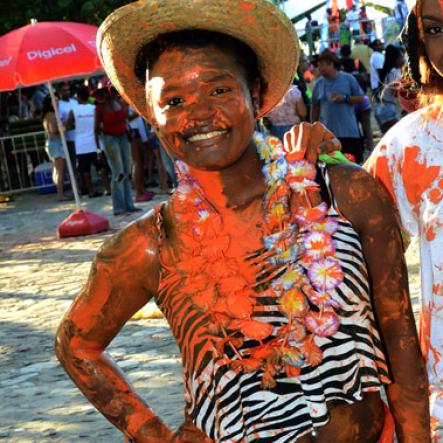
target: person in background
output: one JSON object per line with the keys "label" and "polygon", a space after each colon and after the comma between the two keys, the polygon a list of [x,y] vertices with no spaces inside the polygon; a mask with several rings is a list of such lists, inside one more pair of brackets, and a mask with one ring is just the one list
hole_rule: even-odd
{"label": "person in background", "polygon": [[333,12],[332,8],[327,8],[326,13],[327,20],[328,26],[328,42],[330,48],[335,48],[339,45],[340,33],[340,21],[338,13]]}
{"label": "person in background", "polygon": [[397,123],[401,116],[401,110],[397,98],[397,91],[399,83],[402,77],[402,68],[405,63],[404,55],[402,51],[393,45],[388,45],[385,52],[385,59],[383,67],[380,72],[380,87],[376,97],[376,101],[374,115],[383,134],[384,134],[393,126]]}
{"label": "person in background", "polygon": [[315,51],[314,43],[313,41],[314,37],[313,32],[312,18],[309,12],[306,16],[305,33],[307,41],[309,53],[309,57],[313,57],[312,56]]}
{"label": "person in background", "polygon": [[372,92],[374,98],[377,94],[379,89],[380,83],[380,72],[384,65],[385,57],[383,53],[384,47],[383,43],[378,38],[372,42],[371,46],[373,50],[373,53],[370,58],[370,85]]}
{"label": "person in background", "polygon": [[270,133],[277,137],[282,141],[284,135],[292,126],[301,122],[307,117],[307,109],[300,91],[297,86],[292,85],[278,105],[269,113],[265,116],[271,122]]}
{"label": "person in background", "polygon": [[363,103],[354,105],[356,115],[358,121],[362,129],[364,146],[370,153],[373,149],[373,137],[371,121],[371,103],[369,98],[366,94],[369,82],[369,78],[368,73],[363,63],[359,60],[351,57],[351,49],[349,45],[343,45],[340,50],[341,62],[343,71],[353,75],[359,84],[360,87],[365,94]]}
{"label": "person in background", "polygon": [[129,115],[128,116],[129,123],[131,130],[131,142],[132,164],[132,176],[135,193],[135,202],[143,202],[152,200],[155,194],[152,192],[146,190],[145,185],[145,170],[144,168],[145,150],[148,139],[145,123],[141,117],[133,110],[129,106],[128,111]]}
{"label": "person in background", "polygon": [[[58,89],[58,94],[59,98],[58,103],[58,110],[62,123],[66,128],[66,125],[70,111],[77,105],[77,101],[71,97],[71,91],[70,86],[68,82],[63,82]],[[66,131],[65,136],[68,148],[70,161],[73,169],[74,175],[79,183],[79,187],[82,188],[82,184],[78,176],[76,164],[75,136],[75,128]]]}
{"label": "person in background", "polygon": [[95,94],[99,99],[100,103],[96,104],[95,117],[95,137],[97,150],[100,150],[99,137],[103,133],[104,143],[104,151],[110,167],[112,175],[111,188],[111,193],[114,215],[124,215],[128,213],[140,211],[141,209],[135,207],[133,201],[131,185],[131,171],[132,165],[131,152],[131,148],[127,132],[127,106],[121,99],[114,88],[105,86],[98,89]]}
{"label": "person in background", "polygon": [[[154,179],[154,165],[156,165],[159,178],[159,186],[162,193],[169,193],[168,175],[170,175],[170,180],[174,188],[175,184],[175,175],[174,164],[171,165],[172,169],[171,174],[168,173],[162,155],[162,151],[164,150],[154,132],[150,130],[147,141],[145,145],[147,149],[147,168],[148,182],[153,186],[157,186],[158,184]],[[166,152],[165,153],[168,161],[172,163]]]}
{"label": "person in background", "polygon": [[106,169],[100,163],[98,157],[101,151],[97,151],[96,146],[94,129],[95,125],[95,105],[89,103],[89,93],[87,87],[82,87],[77,90],[77,105],[70,111],[67,121],[67,128],[71,128],[75,126],[75,146],[77,158],[77,167],[78,173],[81,177],[81,181],[87,190],[89,198],[99,197],[103,194],[95,190],[92,182],[91,173],[91,166],[94,166],[97,172],[101,174],[102,179],[105,190],[109,192],[110,188],[108,176]]}
{"label": "person in background", "polygon": [[307,118],[310,118],[310,109],[312,93],[307,83],[309,83],[309,77],[312,75],[309,71],[309,61],[304,52],[301,50],[300,56],[299,63],[296,74],[293,81],[293,85],[297,86],[302,96],[303,101],[307,109]]}
{"label": "person in background", "polygon": [[363,145],[354,109],[354,105],[361,104],[364,102],[364,94],[355,78],[350,74],[339,71],[340,67],[340,60],[330,51],[326,50],[319,55],[318,65],[321,76],[315,83],[313,91],[312,102],[312,109],[311,122],[321,121],[340,141],[344,152],[353,155],[357,163],[363,162]]}
{"label": "person in background", "polygon": [[353,75],[355,77],[363,91],[366,92],[368,84],[368,75],[366,67],[359,59],[353,59],[350,45],[343,45],[340,49],[340,58],[342,69],[343,71]]}
{"label": "person in background", "polygon": [[354,44],[351,52],[351,56],[354,60],[358,60],[360,62],[364,65],[366,69],[370,69],[370,59],[372,55],[373,51],[368,45],[366,40],[362,37],[357,37]]}
{"label": "person in background", "polygon": [[49,94],[44,99],[42,108],[43,126],[46,133],[47,139],[45,148],[53,166],[53,170],[52,175],[53,181],[56,186],[58,201],[66,201],[72,198],[64,194],[64,174],[66,165],[64,152],[57,123],[54,109]]}
{"label": "person in background", "polygon": [[367,15],[366,8],[364,5],[360,7],[360,12],[359,12],[361,28],[361,34],[362,34],[368,37],[372,34],[372,24]]}
{"label": "person in background", "polygon": [[360,34],[360,15],[355,4],[354,3],[348,12],[347,11],[346,19],[346,23],[349,27],[351,32],[351,36],[355,38],[359,36]]}

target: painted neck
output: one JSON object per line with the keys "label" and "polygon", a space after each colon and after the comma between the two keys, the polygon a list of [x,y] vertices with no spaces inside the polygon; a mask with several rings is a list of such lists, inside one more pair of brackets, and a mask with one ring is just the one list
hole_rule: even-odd
{"label": "painted neck", "polygon": [[258,198],[263,196],[266,190],[266,184],[262,172],[263,163],[259,158],[254,142],[251,140],[250,144],[239,160],[229,167],[219,171],[204,171],[190,168],[190,173],[197,181],[203,190],[210,203],[219,210],[228,209],[236,209],[240,210],[248,205]]}

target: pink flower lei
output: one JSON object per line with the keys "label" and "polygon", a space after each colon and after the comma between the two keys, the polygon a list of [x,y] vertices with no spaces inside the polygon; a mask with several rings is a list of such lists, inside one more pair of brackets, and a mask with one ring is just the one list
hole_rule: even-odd
{"label": "pink flower lei", "polygon": [[[278,307],[287,319],[286,325],[276,327],[253,317],[257,306],[256,277],[253,273],[242,270],[237,258],[227,257],[225,253],[229,248],[230,236],[223,231],[223,222],[217,211],[209,204],[197,182],[187,172],[187,166],[179,161],[177,166],[181,179],[173,199],[174,211],[180,223],[184,239],[186,260],[182,260],[178,270],[186,271],[187,278],[183,288],[196,308],[209,315],[209,330],[214,336],[214,345],[221,358],[235,370],[246,371],[263,371],[262,388],[268,389],[276,386],[275,376],[285,374],[291,377],[299,375],[302,366],[306,364],[317,365],[322,361],[322,352],[315,342],[316,337],[334,336],[341,324],[335,310],[340,305],[329,293],[343,282],[343,273],[339,262],[335,257],[335,243],[332,237],[338,227],[337,221],[327,215],[328,208],[326,202],[312,208],[307,195],[307,190],[318,189],[315,166],[303,159],[294,159],[285,152],[280,141],[273,137],[265,138],[256,132],[254,139],[259,156],[264,162],[263,172],[268,188],[263,200],[265,219],[263,242],[269,264],[273,266],[284,266],[285,272],[275,279],[267,290],[277,301]],[[291,197],[294,193],[304,196],[305,206],[291,208]],[[257,345],[241,349],[245,340],[256,340]],[[232,359],[225,353],[231,349]]]}

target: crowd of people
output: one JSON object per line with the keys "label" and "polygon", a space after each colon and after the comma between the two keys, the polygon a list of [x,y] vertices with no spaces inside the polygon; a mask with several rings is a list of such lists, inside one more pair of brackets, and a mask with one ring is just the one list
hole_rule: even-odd
{"label": "crowd of people", "polygon": [[334,49],[330,48],[312,56],[310,60],[302,54],[298,70],[291,87],[282,101],[274,110],[265,117],[263,127],[283,141],[283,134],[290,126],[304,121],[311,122],[320,121],[338,137],[342,145],[344,153],[349,154],[351,159],[360,164],[373,151],[375,135],[373,129],[376,123],[378,127],[377,132],[384,134],[407,112],[400,106],[398,98],[398,86],[406,60],[403,46],[390,44],[385,47],[381,40],[376,39],[370,43],[356,36],[352,46],[346,44]]}
{"label": "crowd of people", "polygon": [[[350,1],[347,8],[339,9],[336,7],[330,7],[326,8],[323,24],[313,19],[310,13],[306,14],[305,32],[304,36],[309,47],[310,56],[314,50],[315,42],[319,42],[320,49],[322,50],[328,47],[335,49],[344,44],[350,44],[351,39],[358,37],[365,37],[369,39],[374,39],[376,33],[375,26],[375,22],[368,17],[366,5],[358,6],[355,2]],[[395,33],[399,34],[405,25],[408,14],[408,8],[405,0],[396,0],[394,7],[392,9],[392,14],[395,24]]]}
{"label": "crowd of people", "polygon": [[[57,105],[75,179],[82,195],[90,197],[111,196],[114,215],[122,215],[140,210],[133,203],[148,201],[154,197],[154,192],[148,189],[159,188],[157,192],[168,193],[175,184],[175,171],[171,160],[166,153],[161,155],[162,148],[155,134],[142,118],[129,107],[125,103],[106,79],[95,78],[84,82],[75,81],[61,83],[57,88]],[[73,198],[65,179],[67,168],[65,155],[53,105],[46,86],[31,89],[29,96],[25,93],[9,93],[5,101],[5,122],[12,123],[19,120],[20,115],[22,119],[32,118],[41,120],[47,139],[45,151],[52,164],[53,171],[52,175],[59,201],[65,201]],[[93,167],[97,174],[91,174]],[[96,188],[98,181],[101,189]]]}

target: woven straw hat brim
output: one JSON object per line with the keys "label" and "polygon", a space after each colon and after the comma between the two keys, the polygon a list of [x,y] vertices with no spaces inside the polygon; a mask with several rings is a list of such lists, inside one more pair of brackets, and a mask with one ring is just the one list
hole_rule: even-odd
{"label": "woven straw hat brim", "polygon": [[261,107],[259,111],[259,117],[264,115],[278,104],[290,86],[296,71],[299,55],[299,42],[293,25],[286,15],[268,0],[144,0],[135,2],[118,9],[108,16],[99,29],[97,36],[98,53],[108,76],[121,95],[144,117],[147,113],[145,86],[136,75],[134,70],[136,57],[141,48],[162,34],[184,30],[208,30],[227,34],[247,44],[257,55],[260,72],[265,84]]}

